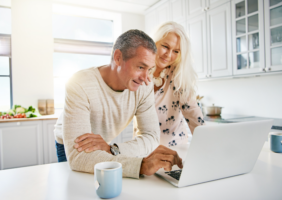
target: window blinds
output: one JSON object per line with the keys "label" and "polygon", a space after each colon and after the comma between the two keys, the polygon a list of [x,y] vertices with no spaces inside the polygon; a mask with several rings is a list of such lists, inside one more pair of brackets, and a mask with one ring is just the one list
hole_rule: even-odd
{"label": "window blinds", "polygon": [[6,56],[11,57],[11,37],[10,35],[6,35],[0,34],[0,56]]}
{"label": "window blinds", "polygon": [[61,39],[54,39],[54,50],[55,52],[74,53],[86,54],[105,55],[111,55],[112,47],[113,47],[113,43],[98,42],[84,41],[71,40]]}

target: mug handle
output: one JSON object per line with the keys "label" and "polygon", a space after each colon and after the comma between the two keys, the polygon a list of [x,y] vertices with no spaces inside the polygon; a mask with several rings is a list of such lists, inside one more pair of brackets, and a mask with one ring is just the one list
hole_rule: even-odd
{"label": "mug handle", "polygon": [[97,180],[96,173],[95,174],[96,169],[94,169],[94,174],[95,172],[94,177],[94,182],[95,188],[97,191],[100,186],[100,184]]}

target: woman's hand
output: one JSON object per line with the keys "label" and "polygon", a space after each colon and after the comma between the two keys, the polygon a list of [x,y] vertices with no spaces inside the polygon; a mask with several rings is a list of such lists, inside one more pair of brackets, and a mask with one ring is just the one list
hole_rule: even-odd
{"label": "woman's hand", "polygon": [[144,81],[147,86],[149,85],[149,82],[151,82],[151,76],[150,75],[146,77],[148,78]]}

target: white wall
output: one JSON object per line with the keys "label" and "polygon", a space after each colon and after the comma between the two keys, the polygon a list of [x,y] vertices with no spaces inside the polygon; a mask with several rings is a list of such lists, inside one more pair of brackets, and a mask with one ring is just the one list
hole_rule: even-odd
{"label": "white wall", "polygon": [[48,0],[11,0],[12,12],[12,69],[13,91],[13,100],[14,104],[19,104],[26,107],[30,105],[33,105],[37,107],[37,103],[38,99],[53,99],[54,94],[53,93],[53,48],[52,25],[52,2]]}
{"label": "white wall", "polygon": [[233,79],[210,81],[202,82],[198,82],[198,94],[205,96],[202,100],[203,104],[209,106],[213,104],[223,107],[222,113],[229,114],[233,114],[246,115],[266,117],[277,118],[282,118],[282,74],[278,75],[266,76],[247,78]]}
{"label": "white wall", "polygon": [[[13,90],[14,104],[19,104],[26,107],[30,105],[37,106],[38,99],[43,99],[54,98],[53,79],[53,48],[52,25],[52,0],[0,0],[0,6],[12,6],[12,60]],[[124,32],[130,29],[137,29],[144,30],[144,15],[108,11],[121,15],[121,32]],[[84,8],[90,10],[96,11],[93,8]]]}
{"label": "white wall", "polygon": [[0,0],[0,6],[7,7],[11,7],[11,0]]}
{"label": "white wall", "polygon": [[145,31],[145,19],[144,15],[140,15],[127,13],[122,13],[122,32],[126,32],[127,30],[134,29],[138,29],[140,30]]}

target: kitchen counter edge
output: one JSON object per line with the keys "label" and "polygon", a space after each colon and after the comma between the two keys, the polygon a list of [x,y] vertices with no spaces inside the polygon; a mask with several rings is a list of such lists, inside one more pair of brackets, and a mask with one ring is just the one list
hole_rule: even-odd
{"label": "kitchen counter edge", "polygon": [[43,115],[45,116],[30,118],[23,118],[7,119],[0,119],[0,123],[19,122],[29,121],[44,120],[57,120],[59,116],[57,115]]}

